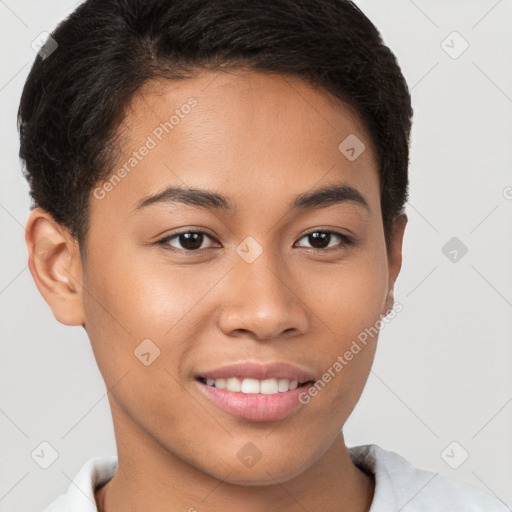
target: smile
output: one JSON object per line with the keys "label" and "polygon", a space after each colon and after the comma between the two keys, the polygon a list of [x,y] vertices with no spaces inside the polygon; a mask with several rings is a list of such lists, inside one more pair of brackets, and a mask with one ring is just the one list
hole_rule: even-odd
{"label": "smile", "polygon": [[249,394],[264,394],[269,395],[286,392],[298,388],[308,383],[306,382],[300,383],[296,380],[271,378],[271,379],[260,380],[251,378],[246,378],[240,379],[236,377],[227,378],[209,379],[199,378],[201,381],[209,386],[234,392],[239,392]]}
{"label": "smile", "polygon": [[[224,411],[236,417],[246,420],[259,422],[280,420],[286,417],[303,406],[299,399],[300,394],[307,391],[309,387],[314,385],[312,380],[299,385],[297,381],[290,381],[286,379],[268,379],[261,381],[254,379],[240,379],[236,378],[218,379],[210,379],[196,378],[196,382],[200,390],[211,402]],[[223,389],[215,384],[226,385]]]}

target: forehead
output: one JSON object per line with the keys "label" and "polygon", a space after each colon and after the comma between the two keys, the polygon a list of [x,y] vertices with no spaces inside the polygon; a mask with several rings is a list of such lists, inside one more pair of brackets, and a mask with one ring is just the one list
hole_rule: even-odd
{"label": "forehead", "polygon": [[[193,78],[177,81],[159,79],[148,82],[133,97],[120,130],[123,151],[114,169],[124,169],[122,182],[115,186],[110,198],[121,200],[119,190],[123,189],[122,200],[133,208],[139,203],[141,198],[162,189],[169,184],[219,190],[239,204],[257,194],[262,197],[295,196],[313,187],[343,180],[371,195],[378,192],[378,167],[372,142],[356,110],[328,93],[297,78],[284,75],[241,70],[227,72],[202,72]],[[364,148],[356,159],[349,158],[342,152],[355,143],[357,152]]]}
{"label": "forehead", "polygon": [[[325,89],[314,86],[299,78],[283,74],[250,70],[199,71],[196,77],[173,81],[158,79],[151,80],[136,92],[127,109],[123,125],[133,137],[146,133],[156,123],[169,121],[173,113],[184,119],[182,110],[188,110],[187,103],[192,97],[198,102],[190,116],[185,111],[186,123],[175,123],[173,132],[185,135],[192,133],[197,137],[216,134],[208,128],[230,128],[253,133],[258,132],[258,140],[274,140],[276,135],[281,135],[276,142],[285,143],[310,138],[317,148],[322,139],[327,146],[331,141],[328,132],[336,139],[347,133],[357,133],[368,145],[372,145],[360,116],[355,107],[335,97]],[[234,139],[231,144],[236,145],[238,140]],[[245,140],[246,147],[252,140]],[[283,127],[288,129],[280,134]]]}

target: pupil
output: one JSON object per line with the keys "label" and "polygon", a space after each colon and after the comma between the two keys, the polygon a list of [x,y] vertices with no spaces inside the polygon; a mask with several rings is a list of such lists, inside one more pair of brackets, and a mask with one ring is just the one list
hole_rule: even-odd
{"label": "pupil", "polygon": [[182,233],[179,237],[181,245],[186,249],[192,250],[197,249],[202,245],[203,237],[202,233]]}
{"label": "pupil", "polygon": [[313,233],[309,234],[309,242],[313,248],[324,248],[328,246],[330,237],[330,233],[318,232]]}

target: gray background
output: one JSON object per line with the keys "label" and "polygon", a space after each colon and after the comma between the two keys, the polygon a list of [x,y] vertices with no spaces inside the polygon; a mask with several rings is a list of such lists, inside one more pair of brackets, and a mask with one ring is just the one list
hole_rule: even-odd
{"label": "gray background", "polygon": [[[404,264],[396,286],[396,298],[404,308],[381,332],[375,363],[362,399],[344,429],[348,445],[374,443],[403,455],[414,465],[474,484],[495,494],[512,507],[512,375],[510,365],[512,350],[512,143],[512,1],[359,0],[358,4],[379,29],[398,59],[411,90],[415,112],[411,152],[409,218],[404,243]],[[0,1],[0,142],[1,146],[0,201],[1,248],[0,252],[1,402],[0,512],[39,511],[67,489],[76,473],[89,457],[116,452],[106,390],[96,365],[84,330],[59,324],[37,290],[28,269],[23,229],[29,213],[28,187],[21,174],[17,151],[16,113],[22,86],[35,56],[30,43],[43,31],[48,31],[77,5],[75,1]],[[48,469],[41,468],[30,456],[46,440],[60,455]],[[469,250],[454,263],[443,252],[443,247],[453,236]],[[457,57],[464,41],[451,32],[456,31],[470,44],[467,50]],[[453,469],[468,451],[469,457],[457,469]]]}

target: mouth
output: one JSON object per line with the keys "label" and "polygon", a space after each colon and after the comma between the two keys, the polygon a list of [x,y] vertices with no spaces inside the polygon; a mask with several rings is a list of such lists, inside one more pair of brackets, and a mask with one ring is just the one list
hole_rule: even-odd
{"label": "mouth", "polygon": [[252,360],[246,360],[232,363],[228,365],[207,370],[200,370],[194,377],[197,387],[204,396],[219,409],[241,419],[252,421],[272,421],[282,419],[299,410],[305,404],[301,401],[301,397],[315,382],[315,371],[285,361],[263,362]]}
{"label": "mouth", "polygon": [[297,380],[271,378],[262,380],[251,378],[244,378],[234,377],[213,379],[198,376],[196,380],[207,386],[232,392],[238,393],[253,394],[274,395],[287,392],[296,389],[306,387],[315,381],[309,380],[301,382]]}
{"label": "mouth", "polygon": [[252,422],[270,422],[284,419],[300,409],[304,404],[301,400],[301,395],[307,392],[310,386],[314,386],[314,381],[310,380],[305,382],[291,381],[287,379],[268,379],[264,380],[231,378],[223,379],[208,379],[198,376],[195,381],[200,391],[207,400],[223,412],[240,419]]}

